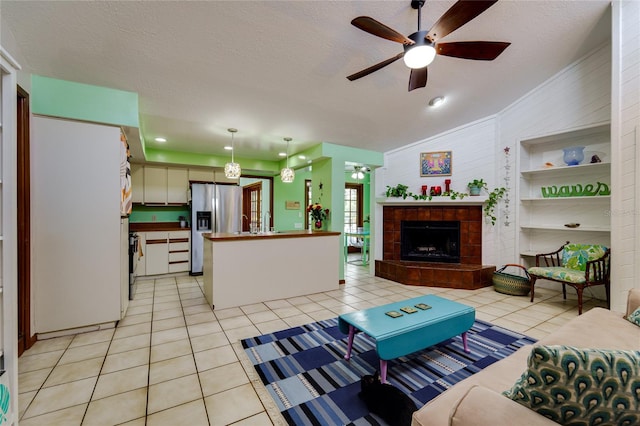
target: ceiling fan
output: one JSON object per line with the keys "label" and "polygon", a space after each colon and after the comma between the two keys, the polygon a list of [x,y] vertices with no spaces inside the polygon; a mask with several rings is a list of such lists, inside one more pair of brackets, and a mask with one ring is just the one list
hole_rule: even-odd
{"label": "ceiling fan", "polygon": [[351,82],[372,73],[402,58],[411,71],[408,88],[409,91],[426,86],[427,78],[427,67],[433,60],[436,54],[466,59],[481,60],[494,60],[511,44],[506,42],[472,41],[440,43],[437,41],[444,37],[472,20],[493,5],[498,0],[459,0],[441,16],[439,20],[427,31],[421,30],[421,10],[426,0],[411,0],[411,7],[418,10],[418,31],[408,36],[403,35],[389,27],[368,16],[361,16],[352,20],[351,24],[366,32],[385,39],[403,44],[404,51],[390,58],[347,77]]}

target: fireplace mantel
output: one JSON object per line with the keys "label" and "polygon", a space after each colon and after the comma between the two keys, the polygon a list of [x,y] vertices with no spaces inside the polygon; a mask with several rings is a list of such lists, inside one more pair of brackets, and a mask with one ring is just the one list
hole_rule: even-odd
{"label": "fireplace mantel", "polygon": [[385,206],[433,206],[471,206],[484,204],[488,198],[487,196],[467,196],[462,199],[458,199],[452,200],[451,198],[444,196],[435,196],[430,200],[416,200],[410,197],[403,199],[399,197],[387,198],[376,198],[376,203]]}

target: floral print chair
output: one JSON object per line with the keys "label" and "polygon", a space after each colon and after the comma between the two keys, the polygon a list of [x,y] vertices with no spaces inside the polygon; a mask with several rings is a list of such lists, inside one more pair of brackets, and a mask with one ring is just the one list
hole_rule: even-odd
{"label": "floral print chair", "polygon": [[578,314],[582,315],[583,295],[584,288],[597,285],[605,285],[607,307],[610,303],[610,249],[602,245],[572,244],[568,241],[553,253],[536,254],[536,266],[527,269],[530,276],[531,302],[534,298],[534,287],[537,279],[544,279],[558,282],[562,284],[563,296],[566,300],[566,285],[576,288],[578,299]]}

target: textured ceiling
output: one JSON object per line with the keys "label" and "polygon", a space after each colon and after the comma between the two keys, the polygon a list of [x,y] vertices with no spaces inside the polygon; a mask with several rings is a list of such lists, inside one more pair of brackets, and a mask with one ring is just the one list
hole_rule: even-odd
{"label": "textured ceiling", "polygon": [[[284,137],[292,137],[292,154],[321,141],[384,152],[498,112],[581,56],[610,40],[609,1],[559,1],[501,0],[465,26],[445,37],[442,41],[486,40],[512,42],[502,55],[492,62],[464,60],[440,56],[429,66],[428,87],[407,92],[409,70],[400,61],[352,83],[346,76],[402,52],[402,45],[367,34],[350,25],[352,17],[368,15],[406,35],[417,31],[417,13],[407,0],[369,1],[223,1],[187,2],[157,1],[0,1],[3,39],[14,41],[16,51],[10,51],[26,71],[50,77],[138,92],[140,101],[141,133],[148,145],[169,150],[228,155],[222,148],[230,142],[227,127],[237,127],[236,157],[278,160],[277,153],[285,150]],[[423,9],[422,27],[427,30],[455,1],[428,1]],[[444,94],[448,102],[439,109],[427,109],[429,98]],[[153,139],[159,135],[170,141],[160,147]]]}

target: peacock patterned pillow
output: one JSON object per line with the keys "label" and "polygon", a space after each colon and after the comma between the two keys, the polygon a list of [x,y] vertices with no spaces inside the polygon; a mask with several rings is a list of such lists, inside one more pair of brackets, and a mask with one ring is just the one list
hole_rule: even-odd
{"label": "peacock patterned pillow", "polygon": [[562,266],[568,268],[576,270],[586,271],[586,262],[600,258],[605,254],[607,247],[600,245],[576,244],[568,244],[563,248],[562,259]]}
{"label": "peacock patterned pillow", "polygon": [[584,349],[558,345],[556,346],[534,346],[528,360],[528,368],[510,390],[502,393],[509,398],[560,424],[571,426],[606,425],[628,426],[640,424],[640,351],[592,349]]}
{"label": "peacock patterned pillow", "polygon": [[636,309],[627,317],[627,320],[639,326],[640,326],[640,307],[639,307]]}

